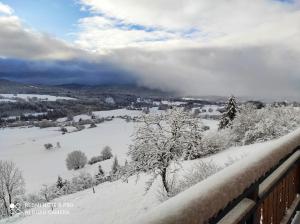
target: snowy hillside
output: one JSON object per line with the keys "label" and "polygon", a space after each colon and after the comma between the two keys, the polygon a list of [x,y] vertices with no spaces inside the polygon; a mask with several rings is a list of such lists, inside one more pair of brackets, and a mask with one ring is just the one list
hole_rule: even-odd
{"label": "snowy hillside", "polygon": [[[51,224],[55,223],[64,224],[79,224],[83,223],[90,224],[98,223],[105,224],[130,224],[138,217],[161,203],[158,196],[161,188],[159,181],[155,182],[153,187],[149,192],[145,193],[145,182],[150,178],[145,175],[140,177],[138,182],[136,182],[136,177],[131,177],[127,183],[120,180],[116,182],[108,182],[95,187],[95,194],[93,194],[92,189],[90,189],[56,199],[53,203],[70,203],[72,207],[61,207],[56,209],[56,211],[65,211],[66,214],[62,215],[54,215],[50,214],[34,215],[29,214],[38,211],[43,211],[51,213],[51,208],[36,208],[29,212],[25,217],[13,218],[14,222],[12,223],[23,224],[31,224],[36,223]],[[242,151],[241,148],[233,148],[207,158],[200,161],[213,162],[221,166],[232,161],[237,161],[247,156],[253,148],[251,147],[245,147]],[[184,163],[181,172],[182,174],[190,172],[194,164],[198,164],[199,160],[194,161],[188,161]]]}

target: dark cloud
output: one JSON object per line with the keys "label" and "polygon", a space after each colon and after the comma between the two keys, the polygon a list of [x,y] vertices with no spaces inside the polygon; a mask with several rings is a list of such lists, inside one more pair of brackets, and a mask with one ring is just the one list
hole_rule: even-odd
{"label": "dark cloud", "polygon": [[51,84],[53,85],[70,83],[89,84],[93,85],[100,84],[130,84],[135,83],[135,79],[129,74],[126,71],[119,69],[108,63],[93,63],[85,61],[76,60],[68,61],[29,61],[17,59],[0,59],[0,78],[30,83]]}
{"label": "dark cloud", "polygon": [[123,50],[116,52],[112,58],[119,64],[136,76],[140,84],[153,87],[170,90],[175,90],[183,94],[196,95],[227,95],[234,94],[240,96],[249,96],[266,99],[300,99],[299,91],[300,75],[300,58],[297,50],[289,49],[281,46],[273,45],[266,45],[264,46],[252,46],[236,48],[235,47],[189,48],[178,50],[152,51],[147,51],[132,49]]}

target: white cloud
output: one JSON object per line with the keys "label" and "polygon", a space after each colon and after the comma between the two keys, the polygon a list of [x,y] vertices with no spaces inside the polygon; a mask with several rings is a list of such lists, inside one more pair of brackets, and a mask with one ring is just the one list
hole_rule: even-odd
{"label": "white cloud", "polygon": [[134,28],[134,24],[127,24],[119,20],[111,18],[107,18],[100,16],[93,16],[80,19],[78,23],[81,30],[79,33],[75,42],[78,46],[82,48],[100,53],[104,53],[113,49],[123,48],[130,47],[146,47],[150,48],[153,46],[161,45],[165,45],[166,42],[171,43],[175,41],[184,41],[179,32],[175,32],[164,30],[149,30],[141,28]]}
{"label": "white cloud", "polygon": [[255,1],[245,0],[220,0],[216,2],[207,0],[154,0],[150,1],[146,0],[81,0],[81,3],[87,7],[89,7],[91,12],[100,13],[108,17],[117,19],[129,24],[137,24],[148,27],[152,27],[167,30],[172,30],[181,31],[191,29],[195,29],[199,30],[198,35],[193,38],[203,44],[221,37],[245,33],[258,27],[266,23],[270,24],[275,23],[278,19],[286,17],[292,12],[299,9],[297,5],[288,4],[273,0],[259,0]]}
{"label": "white cloud", "polygon": [[13,10],[8,6],[4,5],[0,3],[0,11],[6,13],[0,14],[0,57],[7,57],[27,59],[36,59],[41,60],[54,59],[52,60],[61,59],[72,59],[82,57],[90,57],[87,53],[61,40],[52,37],[46,34],[35,31],[25,26],[22,22],[20,18],[13,14]]}
{"label": "white cloud", "polygon": [[6,5],[1,2],[0,3],[0,14],[12,15],[14,11],[13,10],[12,8],[7,5]]}

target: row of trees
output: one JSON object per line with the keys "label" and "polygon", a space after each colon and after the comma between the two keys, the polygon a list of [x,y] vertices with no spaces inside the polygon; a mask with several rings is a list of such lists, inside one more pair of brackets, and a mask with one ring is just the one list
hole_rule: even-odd
{"label": "row of trees", "polygon": [[226,104],[220,121],[218,130],[203,134],[204,129],[201,121],[190,112],[180,108],[173,108],[161,114],[149,114],[143,115],[140,119],[140,124],[135,131],[132,144],[128,153],[131,158],[129,174],[149,173],[153,177],[148,183],[147,190],[151,186],[155,179],[160,176],[165,190],[169,195],[170,189],[170,185],[168,181],[168,171],[170,166],[174,163],[178,163],[184,159],[196,159],[225,149],[231,146],[251,144],[277,138],[297,128],[300,124],[300,112],[297,108],[291,107],[275,107],[271,105],[258,109],[257,105],[250,103],[238,107],[234,96],[231,96]]}

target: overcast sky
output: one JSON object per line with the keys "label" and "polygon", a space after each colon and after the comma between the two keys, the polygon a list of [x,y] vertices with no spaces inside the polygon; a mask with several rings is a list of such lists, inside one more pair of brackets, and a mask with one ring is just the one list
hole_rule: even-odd
{"label": "overcast sky", "polygon": [[[217,0],[97,0],[0,0],[0,66],[6,66],[5,79],[10,77],[9,71],[17,69],[11,59],[23,61],[18,68],[21,72],[24,68],[28,77],[23,80],[30,80],[30,68],[37,74],[34,66],[24,66],[39,63],[39,69],[46,71],[52,66],[69,71],[67,79],[62,72],[60,76],[45,72],[40,73],[40,79],[51,83],[51,78],[64,82],[85,80],[86,75],[91,80],[112,80],[109,75],[121,80],[133,80],[144,86],[176,91],[188,95],[226,95],[249,96],[261,98],[300,99],[300,0]],[[74,79],[70,78],[70,65],[74,74]]]}

